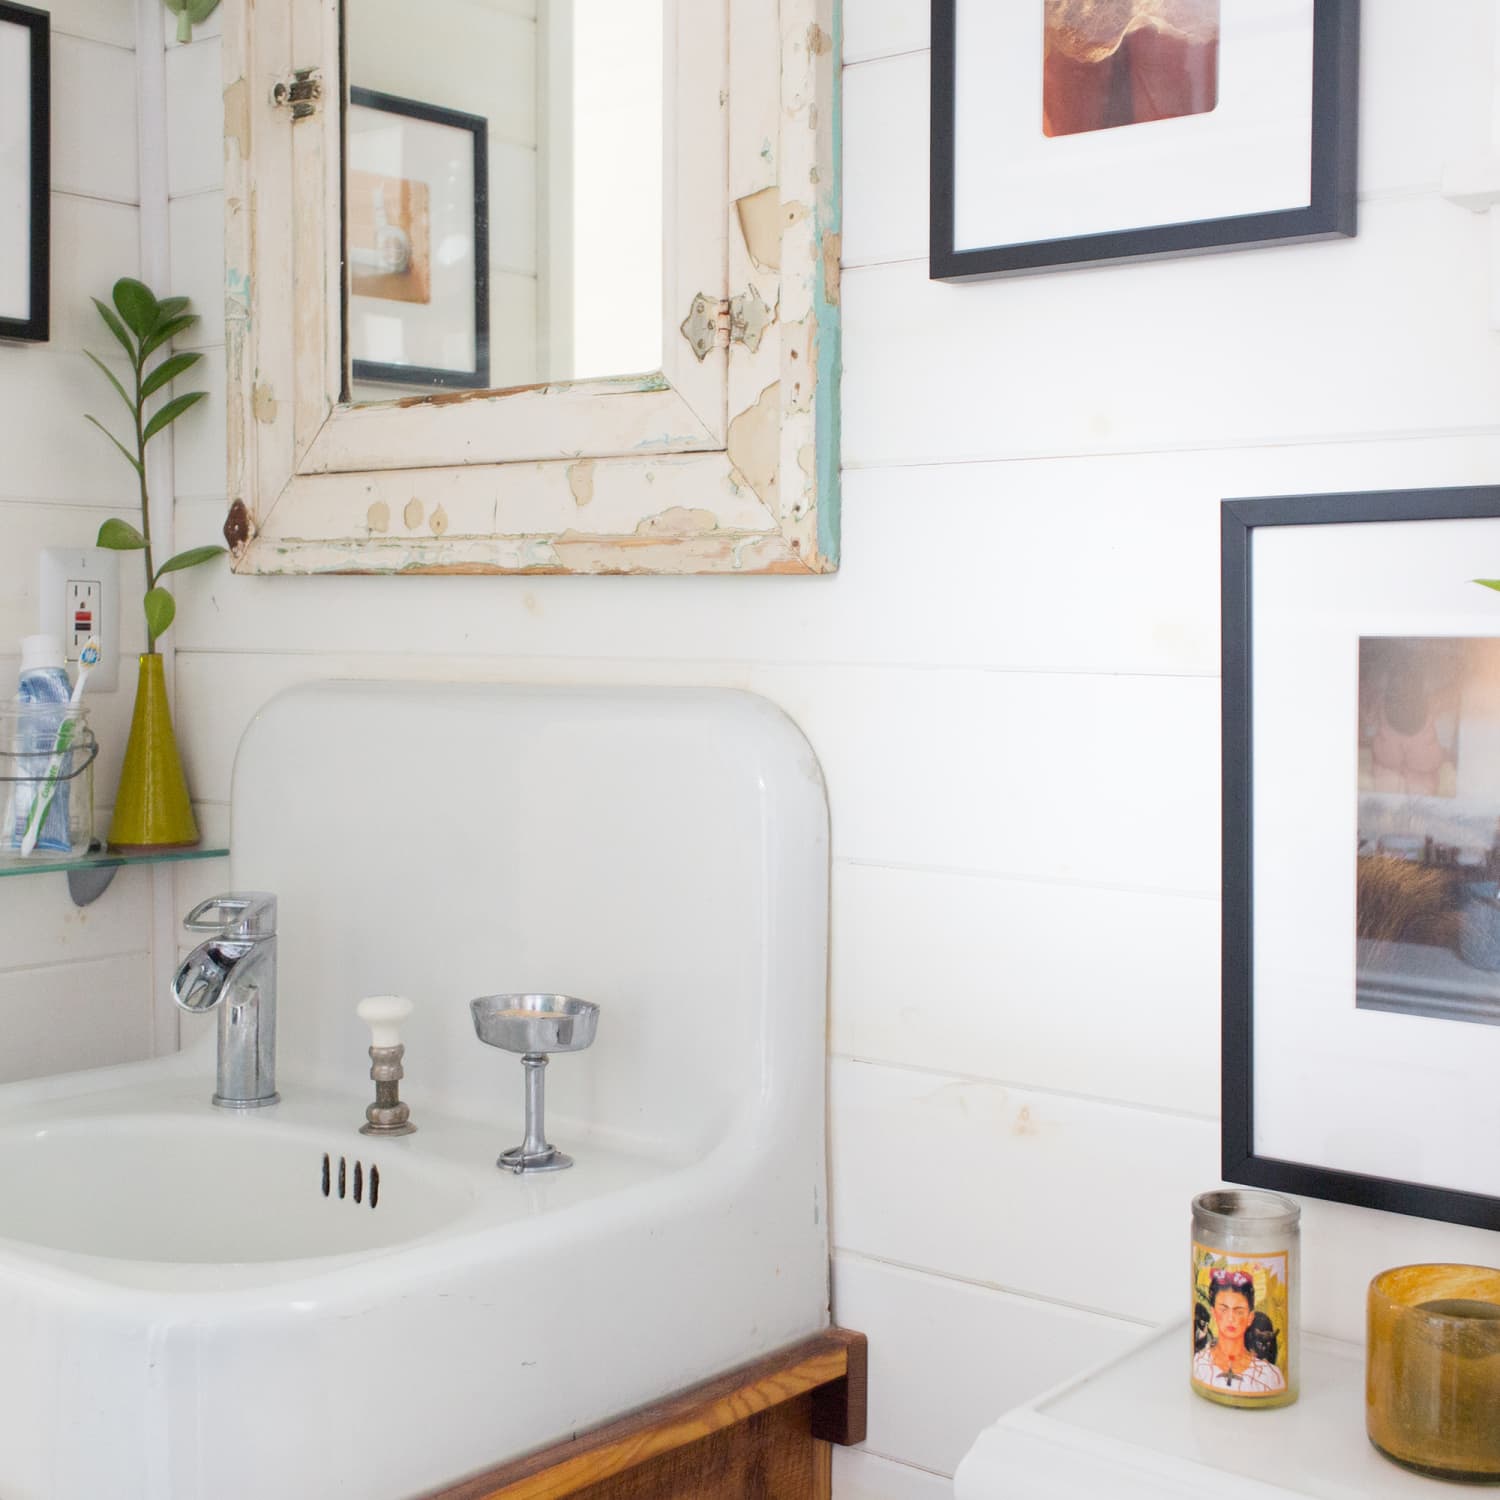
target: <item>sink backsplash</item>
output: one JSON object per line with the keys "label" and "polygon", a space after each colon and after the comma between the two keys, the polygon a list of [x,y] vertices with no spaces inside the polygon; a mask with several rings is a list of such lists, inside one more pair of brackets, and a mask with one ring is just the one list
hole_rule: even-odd
{"label": "sink backsplash", "polygon": [[[524,1088],[519,1061],[477,1041],[467,1007],[472,996],[505,991],[567,992],[602,1006],[596,1045],[548,1071],[548,1119],[653,1153],[691,1159],[705,1155],[772,1085],[822,1084],[783,1076],[791,1055],[821,1059],[825,996],[809,982],[826,930],[828,826],[821,776],[810,748],[780,711],[752,695],[721,690],[535,688],[503,685],[345,682],[301,687],[271,700],[244,736],[233,788],[232,875],[237,888],[275,891],[280,903],[279,1058],[284,1093],[301,1078],[367,1094],[369,1034],[353,1007],[367,993],[406,993],[418,1006],[406,1027],[405,1096],[417,1120],[430,1109],[519,1126]],[[819,1045],[790,1049],[781,1039],[807,1030]]]}

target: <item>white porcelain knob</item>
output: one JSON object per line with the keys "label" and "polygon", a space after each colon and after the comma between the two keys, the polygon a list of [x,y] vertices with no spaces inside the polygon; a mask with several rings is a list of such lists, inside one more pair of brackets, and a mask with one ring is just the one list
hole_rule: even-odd
{"label": "white porcelain knob", "polygon": [[356,1005],[357,1014],[371,1029],[373,1047],[393,1047],[401,1044],[400,1025],[413,1013],[413,1003],[406,997],[391,995],[365,997]]}

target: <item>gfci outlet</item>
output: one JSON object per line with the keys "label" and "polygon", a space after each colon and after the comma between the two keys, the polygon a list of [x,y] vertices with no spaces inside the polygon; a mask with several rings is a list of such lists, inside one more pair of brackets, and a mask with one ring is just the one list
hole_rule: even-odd
{"label": "gfci outlet", "polygon": [[41,614],[38,630],[61,638],[67,663],[77,665],[82,648],[91,635],[97,639],[101,658],[90,674],[88,692],[113,690],[118,686],[119,637],[119,553],[99,547],[53,548],[41,550]]}

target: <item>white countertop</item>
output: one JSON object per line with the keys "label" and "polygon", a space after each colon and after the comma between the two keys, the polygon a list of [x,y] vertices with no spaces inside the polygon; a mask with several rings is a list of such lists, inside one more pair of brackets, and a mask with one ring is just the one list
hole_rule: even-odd
{"label": "white countertop", "polygon": [[1435,1500],[1456,1494],[1455,1487],[1407,1472],[1386,1460],[1369,1444],[1364,1423],[1364,1362],[1362,1346],[1309,1335],[1302,1340],[1301,1398],[1286,1408],[1258,1411],[1219,1406],[1192,1393],[1188,1381],[1189,1332],[1184,1322],[1156,1332],[1133,1350],[1004,1417],[982,1433],[959,1467],[955,1480],[955,1500],[1157,1500],[1212,1495],[1218,1500],[1261,1500],[1298,1495],[1323,1500]]}

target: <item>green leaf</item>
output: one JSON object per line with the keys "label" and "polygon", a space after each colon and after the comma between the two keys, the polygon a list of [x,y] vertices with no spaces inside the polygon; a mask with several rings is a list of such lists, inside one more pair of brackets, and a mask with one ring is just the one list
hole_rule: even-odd
{"label": "green leaf", "polygon": [[1500,590],[1500,579],[1476,579],[1472,581],[1492,589]]}
{"label": "green leaf", "polygon": [[142,359],[197,322],[199,318],[194,314],[185,314],[161,324],[142,343]]}
{"label": "green leaf", "polygon": [[144,609],[148,631],[153,638],[158,638],[166,632],[173,622],[176,608],[172,594],[163,588],[153,587],[144,595]]}
{"label": "green leaf", "polygon": [[134,416],[136,404],[127,393],[120,381],[102,360],[86,349],[84,352],[107,377]]}
{"label": "green leaf", "polygon": [[141,533],[132,525],[120,519],[112,518],[102,523],[96,541],[97,546],[113,550],[139,550],[145,547],[145,540]]}
{"label": "green leaf", "polygon": [[92,299],[103,320],[129,356],[133,366],[137,358],[137,350],[135,342],[127,332],[123,325],[110,308],[96,297]]}
{"label": "green leaf", "polygon": [[128,450],[124,446],[97,418],[86,414],[86,419],[92,423],[111,440],[139,475],[143,472],[140,460]]}
{"label": "green leaf", "polygon": [[142,385],[142,397],[148,397],[154,394],[201,359],[201,353],[192,352],[174,355],[155,368]]}
{"label": "green leaf", "polygon": [[157,316],[156,327],[183,314],[188,308],[190,299],[184,296],[164,298],[157,305]]}
{"label": "green leaf", "polygon": [[225,553],[227,548],[217,545],[208,545],[190,549],[175,555],[162,565],[158,572],[158,577],[167,573],[192,567]]}
{"label": "green leaf", "polygon": [[114,304],[127,326],[143,341],[153,330],[158,322],[158,306],[156,298],[145,284],[133,278],[126,277],[116,281],[112,293]]}
{"label": "green leaf", "polygon": [[200,400],[204,399],[207,393],[203,391],[196,391],[173,398],[160,408],[151,419],[144,430],[143,441],[148,441]]}

